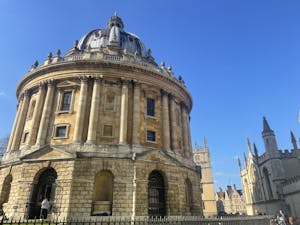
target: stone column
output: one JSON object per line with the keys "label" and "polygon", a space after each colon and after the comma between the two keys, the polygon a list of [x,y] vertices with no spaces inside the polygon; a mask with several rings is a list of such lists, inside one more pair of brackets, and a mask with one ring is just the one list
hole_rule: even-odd
{"label": "stone column", "polygon": [[139,129],[140,121],[140,83],[139,83],[136,81],[134,81],[133,100],[133,107],[132,130],[132,144],[135,145],[139,145],[140,143]]}
{"label": "stone column", "polygon": [[18,150],[19,148],[23,132],[26,120],[27,113],[29,105],[30,95],[28,90],[26,90],[24,94],[24,98],[23,100],[22,107],[20,110],[20,117],[17,122],[12,143],[12,150]]}
{"label": "stone column", "polygon": [[20,117],[20,113],[22,108],[23,102],[23,96],[19,99],[19,103],[18,103],[16,116],[14,121],[12,130],[10,136],[7,148],[7,151],[11,150],[13,140],[15,135],[16,129],[16,127],[18,123]]}
{"label": "stone column", "polygon": [[187,154],[190,158],[191,154],[192,146],[191,140],[190,125],[190,116],[188,110],[186,113],[187,120],[186,118],[187,122],[187,127],[188,143],[188,147]]}
{"label": "stone column", "polygon": [[38,147],[42,146],[46,144],[47,133],[48,131],[51,113],[51,112],[53,108],[53,102],[55,90],[55,86],[53,81],[51,80],[50,79],[47,83],[47,91],[45,100],[42,113],[41,119],[37,136],[36,145]]}
{"label": "stone column", "polygon": [[96,77],[95,76],[94,81],[91,106],[89,122],[88,133],[87,139],[87,143],[91,144],[95,144],[96,142],[96,137],[98,122],[99,113],[100,99],[100,94],[102,77]]}
{"label": "stone column", "polygon": [[188,124],[186,114],[187,108],[185,104],[183,103],[181,103],[181,112],[182,126],[182,130],[183,144],[184,156],[189,156],[187,155],[188,149],[188,144],[189,146],[188,139],[188,135],[187,122]]}
{"label": "stone column", "polygon": [[122,84],[121,99],[120,119],[120,126],[119,139],[119,143],[122,144],[127,144],[126,138],[127,136],[127,129],[128,111],[128,81],[124,79],[121,80]]}
{"label": "stone column", "polygon": [[73,141],[76,143],[80,143],[82,142],[82,138],[84,121],[85,114],[87,101],[88,80],[87,78],[88,77],[81,77],[81,83],[79,101],[77,111],[75,128],[74,129],[74,136]]}
{"label": "stone column", "polygon": [[175,149],[177,145],[177,141],[176,128],[176,116],[175,103],[174,96],[170,95],[169,94],[170,109],[170,113],[171,129],[171,146],[172,150],[176,150]]}
{"label": "stone column", "polygon": [[170,148],[170,129],[169,112],[168,95],[166,91],[161,90],[162,100],[162,127],[163,145],[163,149],[165,150],[169,150]]}
{"label": "stone column", "polygon": [[32,118],[32,128],[29,134],[29,145],[31,146],[35,144],[37,136],[37,133],[41,118],[41,114],[45,97],[46,89],[45,91],[45,86],[42,82],[39,86],[39,90],[36,102],[36,104]]}

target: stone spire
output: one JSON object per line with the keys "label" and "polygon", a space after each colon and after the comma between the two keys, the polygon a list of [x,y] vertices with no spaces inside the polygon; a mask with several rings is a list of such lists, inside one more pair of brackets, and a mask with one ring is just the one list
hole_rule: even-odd
{"label": "stone spire", "polygon": [[239,156],[238,158],[238,165],[241,172],[242,169],[241,162]]}
{"label": "stone spire", "polygon": [[253,143],[253,146],[255,157],[258,158],[258,151],[255,143]]}
{"label": "stone spire", "polygon": [[247,160],[246,153],[244,151],[244,161],[246,169],[247,167],[247,163],[248,165]]}
{"label": "stone spire", "polygon": [[292,131],[290,131],[291,139],[291,141],[293,145],[293,149],[298,149],[297,142],[295,137]]}
{"label": "stone spire", "polygon": [[247,138],[247,143],[248,149],[249,157],[253,155],[251,147],[251,144],[249,138]]}
{"label": "stone spire", "polygon": [[266,117],[263,117],[263,129],[262,133],[266,133],[273,132],[272,128],[271,130],[270,127],[266,119]]}

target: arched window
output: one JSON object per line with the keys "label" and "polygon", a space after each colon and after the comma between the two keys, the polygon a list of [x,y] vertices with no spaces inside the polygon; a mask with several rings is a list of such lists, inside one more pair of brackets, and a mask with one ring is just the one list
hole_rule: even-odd
{"label": "arched window", "polygon": [[54,200],[55,188],[55,182],[57,178],[57,174],[55,170],[52,168],[47,168],[47,169],[37,174],[35,181],[33,182],[37,182],[34,184],[32,193],[31,200],[29,203],[29,217],[30,219],[39,218],[40,216],[40,206],[43,199],[46,198],[51,202]]}
{"label": "arched window", "polygon": [[148,181],[148,212],[149,216],[165,216],[166,214],[165,192],[165,188],[164,181],[163,177],[160,172],[156,171],[152,171],[149,176]]}
{"label": "arched window", "polygon": [[101,171],[95,175],[94,187],[93,196],[92,198],[93,202],[92,215],[111,215],[112,213],[113,193],[113,174],[109,171],[103,170],[105,171]]}
{"label": "arched window", "polygon": [[4,180],[2,187],[0,199],[0,206],[4,205],[3,204],[8,202],[11,188],[12,179],[12,175],[8,174]]}
{"label": "arched window", "polygon": [[186,206],[189,213],[192,214],[193,212],[193,193],[192,184],[190,180],[190,179],[187,178],[185,181],[185,185],[186,199]]}
{"label": "arched window", "polygon": [[264,167],[263,170],[264,182],[265,180],[266,188],[268,193],[269,199],[273,199],[273,195],[271,185],[269,174],[268,170],[266,170],[268,169]]}

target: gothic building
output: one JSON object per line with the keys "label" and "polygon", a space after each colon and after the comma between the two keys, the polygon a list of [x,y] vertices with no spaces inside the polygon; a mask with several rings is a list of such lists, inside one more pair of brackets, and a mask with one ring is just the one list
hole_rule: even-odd
{"label": "gothic building", "polygon": [[181,77],[175,77],[171,67],[165,67],[164,63],[157,65],[151,53],[137,36],[124,30],[124,24],[121,18],[116,14],[109,19],[106,28],[93,30],[87,33],[63,56],[59,49],[54,56],[51,52],[41,66],[36,62],[18,84],[17,89],[18,107],[7,150],[0,164],[0,203],[8,216],[31,218],[39,218],[41,200],[47,196],[52,205],[50,213],[51,218],[86,217],[104,215],[127,216],[202,215],[199,168],[193,163],[192,153],[189,115],[192,108],[192,99]]}
{"label": "gothic building", "polygon": [[244,154],[244,160],[245,166],[243,169],[240,160],[239,161],[240,172],[242,181],[243,189],[245,196],[247,212],[250,215],[261,213],[263,213],[275,215],[281,209],[285,211],[285,213],[293,216],[300,215],[300,150],[298,148],[296,139],[291,131],[291,140],[293,147],[292,151],[286,150],[283,151],[278,149],[277,143],[274,131],[270,127],[265,117],[263,119],[263,127],[262,136],[265,148],[265,152],[260,156],[254,143],[253,148],[253,152],[249,139],[248,142],[248,158]]}
{"label": "gothic building", "polygon": [[214,185],[212,169],[210,154],[209,148],[207,144],[206,138],[204,138],[204,143],[203,147],[196,145],[194,149],[194,161],[197,165],[201,167],[201,172],[202,176],[201,183],[202,201],[203,205],[202,204],[203,212],[204,216],[208,217],[217,215],[217,211],[216,206],[214,192],[215,192]]}

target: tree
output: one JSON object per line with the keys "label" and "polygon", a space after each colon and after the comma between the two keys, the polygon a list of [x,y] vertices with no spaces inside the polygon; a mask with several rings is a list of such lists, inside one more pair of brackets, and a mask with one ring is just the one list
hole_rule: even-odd
{"label": "tree", "polygon": [[0,139],[0,159],[1,159],[5,152],[8,144],[9,139],[9,135],[7,135],[1,138]]}

